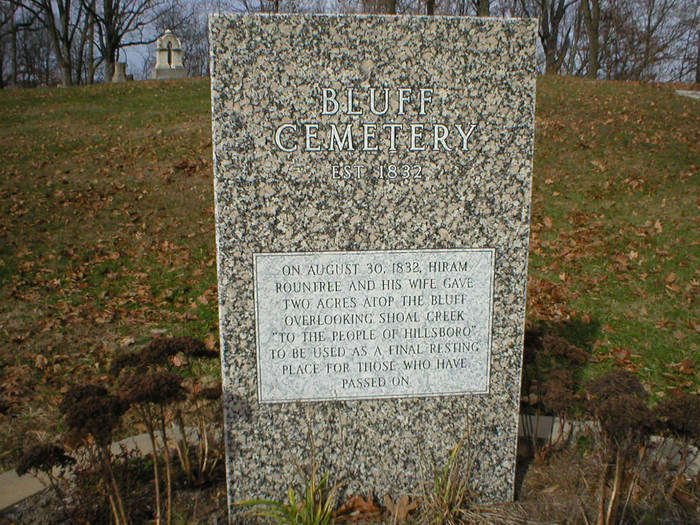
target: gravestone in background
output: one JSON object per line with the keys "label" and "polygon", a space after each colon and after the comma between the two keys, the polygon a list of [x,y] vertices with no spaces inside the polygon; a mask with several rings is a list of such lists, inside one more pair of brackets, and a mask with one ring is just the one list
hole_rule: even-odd
{"label": "gravestone in background", "polygon": [[345,492],[398,496],[418,492],[421,463],[443,462],[463,437],[474,460],[472,479],[481,500],[509,500],[513,495],[527,273],[535,82],[535,21],[430,17],[281,15],[277,16],[215,16],[210,19],[213,129],[222,360],[226,423],[229,502],[256,497],[282,498],[288,486],[299,482],[296,465],[308,463],[312,454],[333,481],[346,481]]}
{"label": "gravestone in background", "polygon": [[153,75],[153,79],[170,79],[185,78],[187,75],[183,63],[183,54],[181,42],[168,28],[164,33],[156,42],[156,62],[154,66]]}

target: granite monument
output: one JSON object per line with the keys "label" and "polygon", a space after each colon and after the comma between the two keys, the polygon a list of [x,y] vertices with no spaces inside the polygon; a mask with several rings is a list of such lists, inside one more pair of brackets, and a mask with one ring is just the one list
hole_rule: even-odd
{"label": "granite monument", "polygon": [[463,438],[473,458],[471,478],[480,500],[510,500],[513,494],[526,296],[535,91],[535,21],[449,17],[286,15],[215,15],[210,19],[213,129],[220,328],[226,429],[229,503],[254,497],[282,498],[289,486],[298,484],[296,465],[314,458],[333,481],[342,481],[345,493],[398,495],[417,492],[421,463],[430,458],[439,464]]}

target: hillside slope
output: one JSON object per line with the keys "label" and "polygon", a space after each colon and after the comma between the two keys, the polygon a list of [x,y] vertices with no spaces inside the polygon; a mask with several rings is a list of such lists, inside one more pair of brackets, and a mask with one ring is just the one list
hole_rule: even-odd
{"label": "hillside slope", "polygon": [[[56,405],[66,384],[84,380],[99,381],[115,352],[142,344],[155,334],[196,335],[213,344],[217,339],[216,284],[208,79],[145,82],[58,89],[0,91],[0,156],[0,200],[2,223],[0,230],[0,409],[0,448],[11,452],[24,427],[56,425]],[[528,319],[541,322],[592,353],[583,376],[596,375],[615,365],[637,371],[650,391],[660,398],[674,389],[697,391],[700,360],[697,305],[698,271],[698,174],[700,163],[700,102],[675,95],[668,87],[548,77],[538,83]]]}

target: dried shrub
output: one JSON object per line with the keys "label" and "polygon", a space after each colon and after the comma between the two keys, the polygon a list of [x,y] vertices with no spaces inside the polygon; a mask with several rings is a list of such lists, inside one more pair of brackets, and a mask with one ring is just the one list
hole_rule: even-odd
{"label": "dried shrub", "polygon": [[72,387],[65,393],[59,405],[59,410],[65,415],[75,404],[88,398],[101,397],[106,396],[108,393],[107,389],[103,386],[91,384],[86,384]]}
{"label": "dried shrub", "polygon": [[[161,522],[161,509],[160,478],[158,464],[157,450],[160,449],[165,464],[166,478],[166,502],[165,511],[167,523],[171,523],[172,511],[172,474],[170,464],[170,454],[166,429],[166,417],[164,408],[166,404],[184,399],[185,391],[181,384],[181,377],[174,373],[166,371],[157,371],[152,373],[140,374],[135,374],[127,378],[121,387],[121,396],[126,402],[133,404],[147,428],[152,447],[154,476],[156,516],[156,522]],[[157,445],[155,437],[156,426],[160,429],[163,442],[162,446]],[[153,405],[159,405],[159,410],[152,411]]]}
{"label": "dried shrub", "polygon": [[[102,465],[94,459],[90,461],[79,461],[73,472],[74,476],[70,485],[71,523],[98,525],[111,525],[115,522],[110,510],[109,489],[105,482]],[[150,486],[150,460],[139,457],[137,452],[123,449],[112,457],[112,467],[116,484],[121,488],[124,498],[125,513],[130,523],[153,523],[153,510],[149,504],[152,496]]]}
{"label": "dried shrub", "polygon": [[118,397],[108,394],[98,397],[88,397],[80,400],[69,407],[65,412],[65,420],[68,426],[73,432],[73,438],[79,441],[84,441],[89,434],[94,438],[95,442],[101,445],[108,445],[111,441],[113,431],[119,424],[121,418],[127,407]]}
{"label": "dried shrub", "polygon": [[156,404],[164,405],[173,401],[184,399],[184,390],[181,385],[181,377],[175,373],[164,371],[158,371],[153,373],[133,375],[126,380],[122,386],[121,393],[122,399],[131,404],[146,403],[148,402]]}
{"label": "dried shrub", "polygon": [[660,403],[654,410],[655,415],[667,430],[674,435],[691,443],[696,447],[700,447],[700,395],[683,393],[672,399]]}
{"label": "dried shrub", "polygon": [[635,374],[624,370],[615,370],[603,376],[588,383],[587,392],[599,401],[604,401],[611,398],[621,396],[634,396],[641,400],[647,400],[648,394],[640,382]]}
{"label": "dried shrub", "polygon": [[618,444],[628,443],[633,444],[641,444],[652,434],[656,427],[656,421],[652,412],[640,398],[635,395],[622,395],[611,397],[602,402],[596,412],[604,434]]}
{"label": "dried shrub", "polygon": [[75,463],[75,460],[70,456],[66,454],[64,449],[58,445],[48,444],[40,444],[34,446],[22,455],[17,464],[15,469],[18,475],[22,476],[30,471],[41,472],[49,472],[55,467],[60,467],[64,468]]}

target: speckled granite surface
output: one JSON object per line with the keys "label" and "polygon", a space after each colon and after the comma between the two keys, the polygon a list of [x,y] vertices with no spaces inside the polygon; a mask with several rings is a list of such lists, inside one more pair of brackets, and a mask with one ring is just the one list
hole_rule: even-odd
{"label": "speckled granite surface", "polygon": [[[421,463],[432,457],[439,465],[465,434],[474,459],[473,483],[483,500],[511,500],[513,491],[526,287],[534,117],[536,24],[532,21],[435,17],[265,15],[261,16],[215,16],[210,19],[213,129],[222,357],[227,434],[229,502],[255,497],[282,498],[287,486],[299,483],[296,465],[308,463],[312,450],[332,481],[342,481],[345,493],[392,495],[417,492]],[[441,249],[480,248],[495,250],[489,394],[416,398],[264,404],[258,403],[253,253]],[[415,175],[420,165],[420,178],[378,178],[389,164],[409,166],[408,175]],[[342,179],[344,172],[333,165],[366,165],[361,178]],[[322,97],[325,89],[335,89],[335,105]],[[389,108],[383,113],[384,88],[388,88]],[[354,100],[348,109],[347,89],[352,87]],[[377,88],[373,108],[369,99],[372,87]]]}

